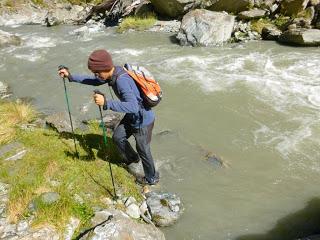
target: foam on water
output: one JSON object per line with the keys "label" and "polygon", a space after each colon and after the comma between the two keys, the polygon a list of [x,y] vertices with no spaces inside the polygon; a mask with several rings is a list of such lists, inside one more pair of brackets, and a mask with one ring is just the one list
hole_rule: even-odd
{"label": "foam on water", "polygon": [[139,56],[145,53],[143,52],[145,51],[140,50],[125,48],[123,49],[117,50],[113,50],[110,52],[114,54],[118,54],[120,55],[124,54],[129,55],[127,54],[134,56]]}

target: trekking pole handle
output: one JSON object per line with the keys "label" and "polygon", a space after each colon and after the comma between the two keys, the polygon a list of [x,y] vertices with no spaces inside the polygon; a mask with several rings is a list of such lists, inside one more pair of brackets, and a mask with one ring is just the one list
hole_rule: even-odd
{"label": "trekking pole handle", "polygon": [[96,89],[94,91],[95,94],[99,94],[100,95],[105,96],[100,90]]}
{"label": "trekking pole handle", "polygon": [[69,68],[63,65],[59,65],[58,68],[58,70],[66,69],[68,72]]}

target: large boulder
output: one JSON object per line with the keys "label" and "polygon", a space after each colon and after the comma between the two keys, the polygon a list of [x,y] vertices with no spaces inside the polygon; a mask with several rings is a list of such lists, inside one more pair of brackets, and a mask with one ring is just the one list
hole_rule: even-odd
{"label": "large boulder", "polygon": [[48,11],[46,17],[45,15],[44,21],[45,25],[49,27],[54,26],[61,24],[71,24],[76,23],[81,20],[80,19],[81,13],[84,9],[83,7],[75,5],[74,6],[67,4],[60,4],[55,8],[53,9]]}
{"label": "large boulder", "polygon": [[177,38],[181,45],[204,46],[215,45],[219,45],[229,40],[231,37],[235,22],[235,17],[227,14],[228,13],[215,12],[202,9],[196,9],[186,14],[183,18],[179,33],[178,32]]}
{"label": "large boulder", "polygon": [[310,0],[283,0],[281,3],[281,13],[288,16],[292,16],[296,15],[302,11],[306,8],[309,1]]}
{"label": "large boulder", "polygon": [[193,6],[193,4],[197,1],[193,0],[150,0],[156,11],[161,14],[165,16],[168,16],[173,18],[176,17],[181,16]]}
{"label": "large boulder", "polygon": [[320,46],[320,30],[316,29],[290,29],[281,34],[279,38],[279,41],[283,43],[292,45],[309,46]]}
{"label": "large boulder", "polygon": [[239,13],[239,12],[247,10],[254,5],[254,0],[211,0],[209,1],[213,4],[209,7],[209,10],[216,11],[226,11],[230,13]]}
{"label": "large boulder", "polygon": [[16,46],[21,44],[21,38],[13,34],[0,30],[0,48],[7,47],[13,45],[15,45]]}
{"label": "large boulder", "polygon": [[96,212],[94,217],[92,220],[92,225],[96,226],[91,234],[90,233],[91,238],[87,237],[86,239],[99,240],[106,240],[104,239],[113,240],[121,240],[125,239],[140,240],[165,240],[164,234],[158,229],[155,226],[151,225],[142,224],[132,219],[122,212],[118,210],[101,210],[103,211]]}

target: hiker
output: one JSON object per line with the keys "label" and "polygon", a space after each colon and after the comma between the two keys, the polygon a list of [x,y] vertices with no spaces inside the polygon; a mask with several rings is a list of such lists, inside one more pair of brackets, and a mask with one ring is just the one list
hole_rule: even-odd
{"label": "hiker", "polygon": [[[143,185],[156,185],[159,181],[159,173],[155,170],[155,166],[150,147],[151,137],[155,119],[155,115],[151,108],[144,105],[142,96],[135,82],[121,66],[114,66],[111,55],[105,50],[96,50],[90,54],[88,61],[88,67],[95,76],[90,76],[71,74],[66,67],[59,70],[59,76],[68,78],[70,82],[76,82],[84,84],[97,86],[108,83],[112,88],[119,100],[107,100],[104,95],[95,93],[93,97],[96,104],[103,107],[103,110],[111,110],[117,112],[122,112],[126,114],[114,131],[113,136],[114,141],[124,159],[124,163],[130,168],[130,164],[134,163],[138,163],[141,158],[145,176],[136,178],[136,183]],[[127,139],[133,135],[136,142],[136,150],[135,152]]]}

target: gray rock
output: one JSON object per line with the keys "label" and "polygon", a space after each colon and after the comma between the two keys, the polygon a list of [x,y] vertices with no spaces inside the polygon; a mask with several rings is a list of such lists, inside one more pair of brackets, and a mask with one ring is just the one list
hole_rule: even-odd
{"label": "gray rock", "polygon": [[254,6],[254,0],[210,0],[211,4],[212,4],[209,8],[209,10],[216,11],[225,11],[231,13],[238,13],[242,11],[248,10],[250,7]]}
{"label": "gray rock", "polygon": [[16,227],[16,229],[18,233],[25,232],[28,230],[29,226],[29,222],[24,220],[19,222],[18,223]]}
{"label": "gray rock", "polygon": [[257,19],[261,18],[265,16],[267,12],[266,10],[258,9],[251,9],[253,10],[244,11],[239,13],[238,16],[240,19],[244,20],[248,20]]}
{"label": "gray rock", "polygon": [[178,33],[181,25],[181,22],[177,20],[167,21],[163,21],[159,20],[147,31],[158,32],[174,33]]}
{"label": "gray rock", "polygon": [[71,217],[68,224],[67,225],[65,229],[64,236],[64,240],[71,240],[73,235],[74,235],[75,230],[79,227],[80,224],[80,220],[76,218],[72,217]]}
{"label": "gray rock", "polygon": [[179,33],[178,32],[177,38],[181,45],[203,46],[216,45],[220,45],[230,39],[234,25],[235,21],[235,17],[225,13],[215,12],[210,11],[201,9],[196,9],[186,14],[183,18]]}
{"label": "gray rock", "polygon": [[166,226],[170,226],[174,224],[180,217],[183,212],[183,209],[181,201],[179,197],[174,194],[168,193],[154,192],[150,192],[146,194],[147,199],[146,201],[152,217],[152,221],[158,226],[162,227]]}
{"label": "gray rock", "polygon": [[263,40],[278,40],[279,36],[283,33],[275,26],[265,26],[262,30],[262,35],[261,35]]}
{"label": "gray rock", "polygon": [[134,203],[132,203],[126,207],[126,212],[131,218],[138,219],[140,218],[140,209],[138,205]]}
{"label": "gray rock", "polygon": [[26,154],[27,152],[27,150],[23,149],[25,150],[22,150],[16,153],[16,154],[5,159],[5,161],[14,161],[22,159]]}
{"label": "gray rock", "polygon": [[[59,112],[46,117],[45,120],[48,125],[55,129],[60,133],[72,133],[69,116],[67,112]],[[72,117],[73,125],[74,129],[81,128],[79,129],[84,129],[84,125],[78,120],[73,116]]]}
{"label": "gray rock", "polygon": [[13,34],[0,30],[0,48],[2,48],[14,45],[15,46],[17,46],[21,44],[21,38]]}
{"label": "gray rock", "polygon": [[5,145],[0,148],[0,157],[2,157],[8,153],[12,151],[18,151],[23,149],[24,147],[22,143],[18,142],[12,142],[14,143],[10,143]]}
{"label": "gray rock", "polygon": [[40,195],[40,201],[45,204],[51,204],[55,203],[60,200],[60,195],[58,193],[54,192],[46,192],[48,193],[44,193]]}
{"label": "gray rock", "polygon": [[[104,211],[97,212],[95,216],[92,220],[92,225],[97,226],[94,230],[92,234],[92,240],[106,240],[104,239],[113,240],[133,239],[146,240],[164,240],[165,238],[163,233],[158,229],[152,225],[142,224],[130,218],[122,212],[118,210],[102,210]],[[113,215],[111,219],[103,224],[98,226],[97,225],[108,219],[109,215]]]}
{"label": "gray rock", "polygon": [[82,7],[77,5],[73,6],[68,4],[61,4],[56,8],[48,11],[46,16],[45,17],[44,21],[45,25],[49,27],[58,25],[63,24],[73,24],[80,20],[80,18],[81,12],[85,9]]}
{"label": "gray rock", "polygon": [[140,177],[144,176],[144,171],[141,161],[138,163],[132,163],[126,166],[127,171],[132,174],[132,175],[136,177]]}
{"label": "gray rock", "polygon": [[282,43],[293,45],[306,46],[320,46],[320,30],[316,29],[291,29],[293,30],[288,30],[281,34],[278,40]]}
{"label": "gray rock", "polygon": [[189,6],[195,3],[197,1],[193,0],[165,0],[167,1],[159,0],[150,0],[156,11],[157,12],[163,15],[168,16],[173,18],[176,17],[181,16],[189,9],[188,5]]}
{"label": "gray rock", "polygon": [[302,11],[306,8],[309,1],[310,0],[283,0],[281,3],[281,13],[285,15],[292,16],[296,15]]}
{"label": "gray rock", "polygon": [[19,237],[19,240],[58,240],[60,239],[59,234],[55,229],[49,226],[46,226],[46,227],[30,230],[30,232],[25,235],[21,237]]}

